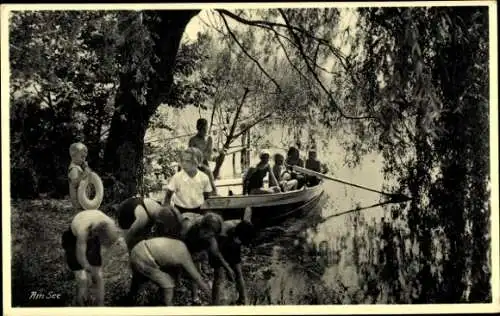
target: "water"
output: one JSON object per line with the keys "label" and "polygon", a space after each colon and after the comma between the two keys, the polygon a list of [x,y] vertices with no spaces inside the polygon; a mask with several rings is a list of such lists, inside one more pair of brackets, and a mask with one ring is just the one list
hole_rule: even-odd
{"label": "water", "polygon": [[[325,180],[324,187],[325,193],[319,206],[310,210],[304,218],[291,220],[278,227],[272,227],[260,232],[259,239],[254,247],[244,250],[245,256],[243,267],[248,288],[248,294],[251,304],[264,305],[273,304],[346,304],[399,303],[409,302],[414,294],[411,289],[417,287],[409,280],[405,279],[405,275],[411,275],[412,266],[407,264],[403,267],[403,257],[411,259],[417,250],[411,242],[403,237],[398,239],[404,243],[403,247],[384,248],[391,237],[382,238],[386,227],[405,227],[400,222],[390,220],[390,212],[380,207],[372,208],[335,217],[323,222],[322,218],[356,208],[378,203],[384,197],[378,194],[331,181]],[[379,190],[387,183],[381,171],[382,165],[382,157],[375,155],[367,155],[356,168],[350,168],[344,165],[343,149],[332,140],[318,150],[318,158],[329,166],[329,174],[338,179]],[[232,155],[227,156],[221,169],[221,178],[241,178],[240,156],[236,153],[234,170]],[[272,128],[259,132],[266,136],[260,141],[274,144],[288,134],[283,128]],[[233,285],[232,291],[226,291],[226,304],[235,298],[235,290]],[[226,195],[229,189],[238,194],[238,188],[220,188],[219,194]],[[251,164],[258,163],[258,149],[251,154]],[[403,249],[404,253],[386,255],[396,248]],[[283,148],[269,148],[272,154],[278,152],[285,153]],[[398,287],[405,286],[406,291],[396,291]],[[191,123],[186,121],[187,126],[194,125],[194,118]],[[398,258],[396,263],[386,261]],[[303,151],[302,158],[307,155]]]}
{"label": "water", "polygon": [[[381,206],[331,218],[323,222],[324,217],[356,208],[371,205],[381,201],[382,195],[331,181],[325,179],[324,185],[325,193],[318,207],[307,211],[308,215],[299,219],[291,219],[279,227],[284,231],[276,233],[279,228],[272,227],[261,232],[258,244],[254,249],[248,250],[246,260],[250,299],[253,304],[324,304],[389,303],[393,298],[389,289],[385,290],[383,284],[373,285],[374,280],[379,278],[378,266],[381,229],[385,220],[390,215]],[[374,155],[366,157],[358,168],[352,169],[345,167],[330,168],[330,174],[339,179],[380,190],[384,181],[381,170],[381,159]],[[222,178],[240,176],[232,173],[232,160],[229,156],[224,163]],[[252,158],[252,163],[256,163],[258,159],[256,153]],[[329,163],[328,156],[323,161]]]}

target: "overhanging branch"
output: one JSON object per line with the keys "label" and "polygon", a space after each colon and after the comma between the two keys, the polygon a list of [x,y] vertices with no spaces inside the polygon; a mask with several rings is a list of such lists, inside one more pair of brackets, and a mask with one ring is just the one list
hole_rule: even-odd
{"label": "overhanging branch", "polygon": [[228,25],[227,21],[223,15],[222,18],[230,36],[234,39],[237,44],[242,50],[245,55],[250,58],[265,75],[273,82],[276,87],[278,91],[282,91],[279,85],[265,70],[255,58],[248,53],[248,52],[239,41]]}
{"label": "overhanging branch", "polygon": [[[280,23],[261,20],[254,20],[246,19],[234,14],[227,10],[222,9],[218,9],[217,12],[222,16],[226,15],[234,20],[246,25],[258,27],[273,31],[274,33],[278,34],[283,37],[285,37],[282,35],[273,28],[276,27],[284,28],[288,30],[292,30],[306,35],[310,38],[318,42],[318,44],[326,46],[339,61],[345,70],[349,70],[346,57],[340,52],[340,50],[333,47],[327,39],[321,38],[316,36],[312,33],[300,27],[291,25],[288,23],[284,24]],[[286,39],[293,43],[289,38]],[[283,10],[277,9],[281,12]]]}
{"label": "overhanging branch", "polygon": [[335,101],[328,90],[324,85],[318,75],[314,70],[308,60],[308,58],[305,52],[302,44],[298,35],[294,32],[294,28],[291,26],[289,21],[282,9],[278,9],[281,15],[285,22],[289,26],[288,30],[294,39],[296,43],[300,53],[303,58],[306,65],[308,69],[313,76],[316,82],[320,85],[321,89],[325,92],[331,104],[333,104],[343,118],[350,119],[376,119],[372,116],[366,116],[356,117],[345,114],[340,107],[336,105]]}
{"label": "overhanging branch", "polygon": [[232,137],[235,138],[236,138],[240,136],[256,125],[272,116],[273,112],[270,112],[266,114],[257,119],[251,123],[245,125],[245,128],[243,128],[237,133]]}

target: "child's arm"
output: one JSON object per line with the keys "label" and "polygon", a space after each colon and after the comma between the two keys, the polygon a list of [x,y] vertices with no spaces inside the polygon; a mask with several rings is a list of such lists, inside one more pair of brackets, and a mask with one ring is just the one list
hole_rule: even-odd
{"label": "child's arm", "polygon": [[195,137],[191,137],[189,140],[188,145],[188,147],[196,147],[196,145],[194,141],[195,139]]}
{"label": "child's arm", "polygon": [[243,195],[246,195],[248,190],[248,181],[254,172],[256,168],[250,167],[245,174],[243,178]]}
{"label": "child's arm", "polygon": [[213,256],[215,256],[220,262],[227,272],[230,279],[233,280],[235,279],[235,275],[234,272],[224,258],[221,253],[219,249],[218,244],[215,237],[211,237],[210,240],[210,246],[209,250]]}
{"label": "child's arm", "polygon": [[87,177],[89,173],[87,169],[84,170],[79,168],[80,167],[73,167],[70,171],[68,175],[70,182],[73,187],[78,188],[79,185],[81,181]]}
{"label": "child's arm", "polygon": [[209,161],[212,159],[212,155],[213,145],[212,137],[210,136],[207,137],[206,152],[204,154],[206,159]]}
{"label": "child's arm", "polygon": [[91,266],[87,259],[86,253],[87,247],[87,243],[88,233],[86,232],[82,232],[78,234],[76,248],[76,257],[81,266],[87,271],[91,271]]}
{"label": "child's arm", "polygon": [[167,189],[164,199],[163,204],[163,206],[170,206],[171,202],[171,199],[173,195],[174,191]]}
{"label": "child's arm", "polygon": [[[271,184],[271,182],[277,185],[278,185],[278,182],[273,172],[271,167],[270,166],[269,164],[268,166],[269,178],[270,182]],[[278,187],[279,189],[279,186]]]}
{"label": "child's arm", "polygon": [[208,199],[211,195],[216,194],[216,187],[214,182],[212,182],[212,180],[210,176],[206,175],[206,177],[204,177],[203,192],[203,194],[204,200]]}
{"label": "child's arm", "polygon": [[176,192],[178,187],[177,183],[178,173],[175,173],[170,179],[168,183],[166,188],[166,192],[165,197],[163,202],[163,206],[170,206],[172,195]]}

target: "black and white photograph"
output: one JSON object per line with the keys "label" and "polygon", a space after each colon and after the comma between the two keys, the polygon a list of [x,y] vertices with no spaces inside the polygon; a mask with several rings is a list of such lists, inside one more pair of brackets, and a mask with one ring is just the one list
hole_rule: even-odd
{"label": "black and white photograph", "polygon": [[64,5],[2,5],[2,199],[4,262],[4,303],[13,312],[27,308],[80,308],[107,307],[147,314],[150,307],[186,307],[199,315],[201,307],[231,308],[238,314],[244,306],[277,308],[289,305],[288,313],[329,306],[333,308],[365,306],[367,312],[378,306],[467,304],[481,311],[498,311],[499,290],[498,197],[498,124],[496,2],[393,2],[377,3],[223,3],[183,5],[166,4]]}

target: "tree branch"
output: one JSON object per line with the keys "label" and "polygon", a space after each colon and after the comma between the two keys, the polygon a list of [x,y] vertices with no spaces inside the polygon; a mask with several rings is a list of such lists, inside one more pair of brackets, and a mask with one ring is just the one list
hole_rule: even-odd
{"label": "tree branch", "polygon": [[245,55],[250,58],[265,75],[273,82],[276,87],[278,91],[282,91],[279,85],[265,70],[255,58],[251,56],[243,46],[238,40],[235,35],[231,30],[224,16],[222,16],[225,25],[227,30],[230,35],[235,41],[237,44],[242,50]]}
{"label": "tree branch", "polygon": [[[280,27],[299,32],[304,34],[316,41],[321,45],[327,46],[328,48],[341,63],[344,68],[348,71],[349,69],[345,61],[346,59],[339,50],[333,47],[327,39],[321,38],[316,36],[312,33],[302,28],[295,26],[293,26],[288,23],[285,24],[260,20],[252,20],[246,19],[234,14],[229,11],[222,9],[215,10],[221,14],[221,16],[226,15],[235,20],[241,23],[251,26],[256,26],[262,28],[267,29],[279,34],[273,27]],[[283,15],[284,13],[282,9],[278,9]],[[292,43],[294,42],[287,38],[287,39]]]}
{"label": "tree branch", "polygon": [[288,30],[294,39],[299,49],[299,52],[304,59],[304,63],[305,62],[308,69],[311,73],[316,81],[327,95],[329,100],[332,105],[333,103],[335,107],[339,112],[342,117],[348,119],[375,119],[375,117],[371,116],[354,117],[345,114],[340,107],[335,104],[335,101],[328,90],[324,85],[308,61],[308,58],[300,41],[300,39],[294,31],[292,26],[290,24],[288,19],[282,9],[278,9],[286,24],[290,26]]}
{"label": "tree branch", "polygon": [[237,109],[228,135],[225,143],[223,147],[226,148],[229,146],[233,139],[237,137],[238,136],[234,136],[234,131],[235,133],[237,123],[238,121],[239,115],[243,106],[245,100],[249,91],[249,89],[245,87],[245,91],[241,101]]}
{"label": "tree branch", "polygon": [[[227,10],[223,9],[217,9],[216,11],[220,13],[222,17],[225,15],[239,22],[247,25],[267,28],[272,27],[282,27],[288,29],[292,28],[295,31],[305,34],[311,38],[321,43],[328,43],[328,41],[322,38],[316,36],[310,32],[302,28],[296,26],[292,26],[285,24],[273,22],[262,20],[251,20],[243,18]],[[283,11],[280,8],[279,10]]]}
{"label": "tree branch", "polygon": [[251,123],[247,124],[245,124],[245,128],[242,129],[232,137],[235,138],[236,138],[240,136],[246,132],[251,128],[263,121],[272,116],[273,112],[270,112],[257,119]]}
{"label": "tree branch", "polygon": [[301,70],[299,70],[297,66],[292,62],[285,48],[284,44],[281,40],[277,34],[275,36],[279,43],[282,48],[286,58],[290,65],[298,72],[300,76],[304,78],[309,85],[310,87],[311,85],[310,80],[303,74]]}

